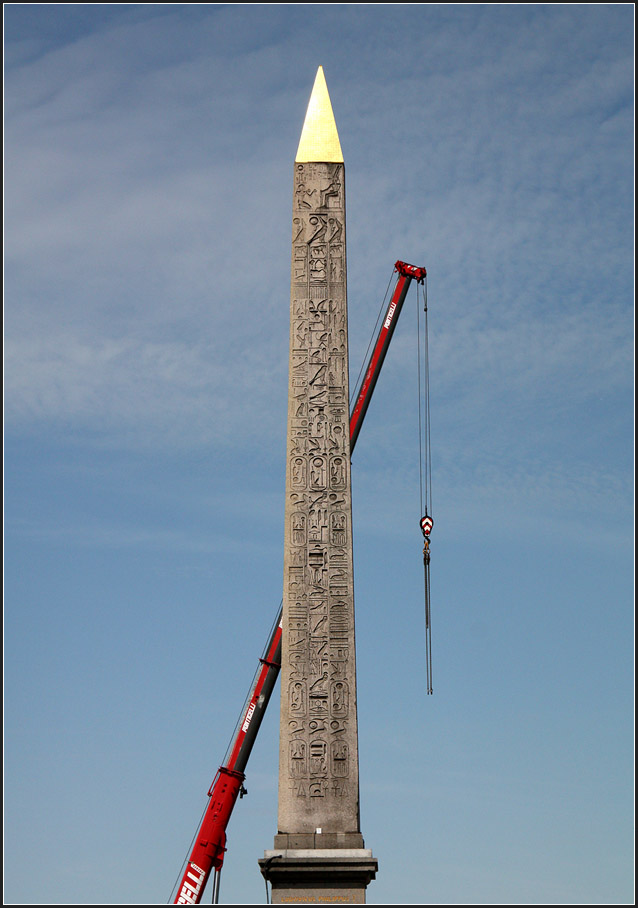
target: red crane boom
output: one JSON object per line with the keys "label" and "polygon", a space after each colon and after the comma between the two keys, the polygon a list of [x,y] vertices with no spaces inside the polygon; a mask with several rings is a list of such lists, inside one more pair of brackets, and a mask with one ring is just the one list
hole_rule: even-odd
{"label": "red crane boom", "polygon": [[[279,672],[281,656],[282,613],[281,608],[265,648],[225,759],[208,792],[209,801],[178,888],[174,904],[199,904],[211,872],[215,871],[213,902],[218,903],[219,879],[226,849],[226,829],[237,799],[244,794],[245,768]],[[350,445],[352,454],[401,310],[412,280],[422,283],[426,276],[426,269],[397,261],[394,266],[398,276],[397,282],[355,400],[350,419]]]}

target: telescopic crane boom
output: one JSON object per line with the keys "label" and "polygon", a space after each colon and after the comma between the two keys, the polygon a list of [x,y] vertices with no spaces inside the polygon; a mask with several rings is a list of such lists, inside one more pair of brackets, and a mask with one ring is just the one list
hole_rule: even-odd
{"label": "telescopic crane boom", "polygon": [[[211,871],[215,870],[213,902],[218,903],[220,873],[226,849],[226,829],[238,796],[242,797],[247,792],[243,786],[246,766],[280,669],[281,656],[282,612],[281,608],[265,648],[225,759],[208,792],[209,801],[178,888],[174,904],[200,904]],[[350,451],[352,455],[366,413],[395,327],[412,279],[422,284],[426,276],[426,269],[397,261],[395,267],[398,278],[352,409],[350,421]]]}

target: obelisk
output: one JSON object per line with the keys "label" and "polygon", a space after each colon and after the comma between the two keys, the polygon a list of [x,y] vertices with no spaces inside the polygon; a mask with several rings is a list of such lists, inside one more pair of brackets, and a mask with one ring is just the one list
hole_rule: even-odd
{"label": "obelisk", "polygon": [[331,900],[364,903],[366,885],[375,877],[377,862],[366,848],[360,831],[350,464],[346,271],[345,174],[342,152],[322,67],[318,68],[294,165],[290,324],[290,343],[284,555],[278,831],[273,847],[260,862],[262,872],[272,886],[272,903]]}

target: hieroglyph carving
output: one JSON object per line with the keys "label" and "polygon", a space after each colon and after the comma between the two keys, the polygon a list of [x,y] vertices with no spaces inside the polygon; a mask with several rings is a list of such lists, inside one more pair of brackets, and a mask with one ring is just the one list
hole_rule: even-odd
{"label": "hieroglyph carving", "polygon": [[310,799],[358,800],[354,646],[354,627],[349,438],[344,169],[342,163],[299,163],[295,165],[293,225],[290,374],[284,609],[284,655],[282,663],[282,702],[287,729],[282,726],[282,767],[287,781],[281,780],[297,803],[311,804]]}

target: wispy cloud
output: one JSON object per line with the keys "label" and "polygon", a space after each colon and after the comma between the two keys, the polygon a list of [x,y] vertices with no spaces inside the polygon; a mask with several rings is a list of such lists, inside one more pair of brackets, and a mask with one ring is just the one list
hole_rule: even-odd
{"label": "wispy cloud", "polygon": [[248,371],[241,368],[243,356],[236,353],[234,370],[230,368],[228,356],[221,343],[140,342],[133,339],[82,340],[70,335],[58,335],[43,339],[28,339],[7,344],[7,420],[16,432],[35,423],[78,431],[83,427],[109,446],[124,446],[139,450],[161,444],[176,448],[216,444],[227,448],[239,432],[244,442],[251,438],[255,442],[266,433],[271,443],[275,425],[284,430],[285,412],[272,414],[272,399],[285,400],[286,376],[283,364],[273,366],[266,352],[254,351]]}
{"label": "wispy cloud", "polygon": [[[248,444],[274,442],[285,418],[291,160],[307,93],[281,62],[300,55],[279,11],[259,10],[238,52],[219,43],[242,11],[218,7],[191,16],[168,10],[136,20],[113,21],[104,29],[35,51],[19,47],[7,75],[6,414],[10,433],[51,424],[125,447]],[[509,12],[495,23],[488,11],[467,9],[451,25],[426,10],[429,52],[410,57],[388,45],[382,25],[368,30],[356,73],[344,58],[327,68],[348,169],[351,362],[355,374],[395,257],[427,265],[429,270],[433,408],[445,470],[456,464],[463,486],[481,485],[479,461],[539,483],[529,457],[563,458],[592,473],[604,443],[626,444],[621,423],[633,376],[631,192],[632,54],[592,40],[590,28],[579,24],[574,41],[589,53],[574,59],[562,36],[574,17],[556,12],[547,30],[543,11],[525,21]],[[414,353],[408,327],[396,338],[382,378],[390,399],[403,405],[386,407],[376,447],[381,459],[411,427]],[[314,22],[324,50],[336,17],[346,33],[360,30],[362,11],[326,11]],[[407,25],[415,13],[401,9],[390,17]]]}

